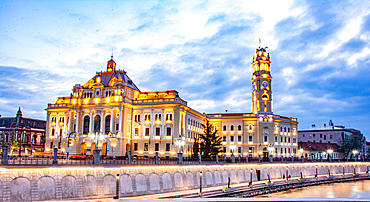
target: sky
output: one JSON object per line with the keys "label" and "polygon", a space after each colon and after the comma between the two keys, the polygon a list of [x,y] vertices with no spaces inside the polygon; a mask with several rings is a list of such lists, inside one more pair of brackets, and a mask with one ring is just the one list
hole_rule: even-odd
{"label": "sky", "polygon": [[292,0],[280,1],[96,1],[89,0],[73,1],[17,1],[1,0],[0,5],[0,116],[5,117],[14,117],[20,106],[24,117],[28,117],[45,120],[47,103],[55,103],[58,96],[68,96],[75,84],[84,84],[99,71],[105,71],[107,62],[113,53],[118,69],[124,69],[141,91],[177,90],[190,107],[202,113],[251,112],[252,74],[252,59],[257,47],[268,47],[271,59],[273,103],[274,114],[298,118],[299,130],[310,127],[313,123],[320,126],[332,119],[335,125],[342,125],[360,130],[370,141],[369,106],[370,90],[370,1],[296,1]]}

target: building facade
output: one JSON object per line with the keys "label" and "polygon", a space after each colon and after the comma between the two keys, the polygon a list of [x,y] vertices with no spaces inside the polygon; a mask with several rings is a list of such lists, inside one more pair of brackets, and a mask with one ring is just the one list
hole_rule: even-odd
{"label": "building facade", "polygon": [[[361,144],[360,148],[356,149],[357,154],[356,155],[364,159],[366,155],[366,139],[364,135],[358,130],[349,128],[345,128],[345,126],[334,126],[334,123],[330,120],[328,125],[324,124],[323,126],[319,126],[313,125],[309,128],[298,131],[298,138],[300,143],[311,143],[320,145],[322,143],[333,143],[339,146],[344,142],[342,141],[352,137],[357,139]],[[345,158],[344,154],[340,154],[337,158]],[[313,157],[318,158],[318,156],[316,155]],[[321,151],[324,152],[326,151]]]}
{"label": "building facade", "polygon": [[[24,154],[34,154],[38,152],[44,152],[45,137],[46,121],[22,117],[22,113],[20,107],[15,117],[8,117],[0,118],[0,124],[1,146],[7,145],[9,148],[9,154],[18,155],[19,153]],[[16,142],[17,146],[14,146]]]}
{"label": "building facade", "polygon": [[252,113],[220,114],[202,114],[187,106],[187,102],[180,97],[176,90],[141,92],[123,70],[117,70],[113,58],[108,62],[106,72],[97,72],[95,76],[83,85],[78,84],[73,87],[71,95],[66,97],[59,97],[55,104],[48,104],[47,113],[47,129],[46,150],[49,151],[53,148],[58,148],[63,153],[92,155],[92,151],[96,149],[97,144],[103,155],[116,156],[126,156],[130,150],[134,156],[154,156],[156,152],[163,157],[176,157],[177,153],[181,153],[185,156],[190,156],[193,152],[193,143],[203,131],[204,120],[208,118],[218,131],[218,134],[224,138],[223,145],[223,154],[228,155],[232,153],[236,155],[247,156],[253,155],[293,156],[297,154],[297,119],[273,114],[270,67],[270,58],[265,48],[258,48],[252,62],[253,71],[252,82],[253,87],[252,106]]}

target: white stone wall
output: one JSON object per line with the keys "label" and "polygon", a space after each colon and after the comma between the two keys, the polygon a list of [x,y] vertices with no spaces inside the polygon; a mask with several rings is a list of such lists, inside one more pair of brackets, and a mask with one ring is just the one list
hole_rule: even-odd
{"label": "white stone wall", "polygon": [[[249,182],[252,168],[252,180],[257,181],[256,171],[260,170],[261,176],[261,180],[267,180],[267,174],[272,179],[279,178],[286,174],[286,167],[288,167],[288,173],[293,177],[299,177],[301,172],[304,176],[315,175],[318,164],[318,174],[328,174],[328,170],[330,169],[331,174],[341,174],[343,171],[343,163],[306,163],[302,164],[246,164],[222,165],[166,166],[157,166],[153,165],[149,166],[105,167],[63,167],[41,168],[2,168],[0,174],[0,201],[20,201],[65,200],[114,197],[116,193],[116,175],[120,174],[119,189],[119,193],[120,197],[150,194],[183,190],[199,188],[200,180],[200,171],[202,171],[202,186],[206,187],[226,185],[230,176],[231,184]],[[355,167],[357,172],[365,172],[367,168],[365,163],[358,162],[344,163],[346,173],[353,173]]]}

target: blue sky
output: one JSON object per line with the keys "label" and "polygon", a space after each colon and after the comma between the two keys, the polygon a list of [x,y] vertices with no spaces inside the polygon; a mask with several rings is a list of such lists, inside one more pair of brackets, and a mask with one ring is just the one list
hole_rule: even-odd
{"label": "blue sky", "polygon": [[138,1],[13,1],[1,0],[0,6],[0,114],[4,117],[15,116],[18,107],[21,106],[24,116],[34,118],[45,119],[47,103],[54,103],[58,96],[68,96],[74,84],[83,84],[95,75],[95,72],[105,70],[112,51],[118,68],[124,69],[142,91],[174,89],[178,91],[183,99],[187,100],[189,106],[201,112],[211,113],[220,112],[251,112],[251,78],[252,72],[251,61],[256,48],[267,46],[271,57],[272,85],[275,114],[297,117],[299,121],[299,129],[308,128],[311,124],[322,125],[332,119],[336,125],[343,125],[361,130],[370,140],[369,107],[370,91],[369,87],[370,61],[370,1]]}

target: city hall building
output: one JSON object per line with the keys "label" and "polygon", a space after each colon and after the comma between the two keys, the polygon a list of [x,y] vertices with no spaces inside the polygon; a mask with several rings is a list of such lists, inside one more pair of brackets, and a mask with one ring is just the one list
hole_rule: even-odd
{"label": "city hall building", "polygon": [[80,154],[91,155],[96,148],[102,151],[101,155],[116,156],[126,156],[130,150],[134,156],[154,156],[157,151],[160,157],[176,157],[178,153],[183,153],[184,157],[192,155],[194,141],[203,131],[203,123],[207,117],[223,139],[222,155],[249,156],[281,156],[285,157],[299,155],[297,149],[297,119],[273,114],[272,90],[271,86],[272,78],[270,74],[270,58],[265,48],[258,48],[252,62],[253,71],[252,82],[252,113],[235,113],[203,114],[189,107],[186,101],[181,98],[176,90],[142,92],[128,76],[125,71],[116,69],[116,64],[113,58],[108,61],[106,71],[97,72],[95,76],[83,85],[78,84],[74,86],[70,95],[65,97],[59,97],[55,104],[48,104],[47,110],[46,151],[50,151],[54,148],[58,148],[61,153]]}

